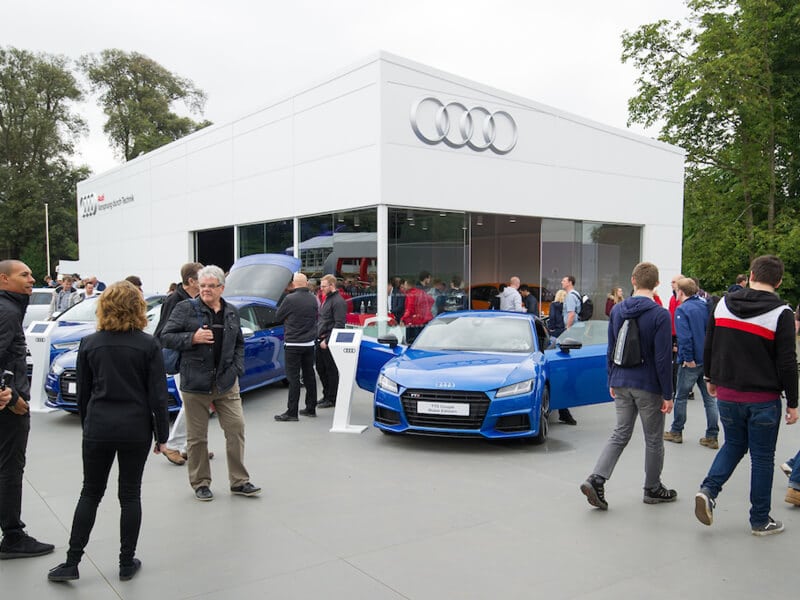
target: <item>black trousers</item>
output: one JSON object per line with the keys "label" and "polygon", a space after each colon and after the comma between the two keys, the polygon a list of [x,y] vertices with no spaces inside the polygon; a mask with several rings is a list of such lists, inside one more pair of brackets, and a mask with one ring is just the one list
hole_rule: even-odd
{"label": "black trousers", "polygon": [[0,528],[8,543],[14,543],[15,538],[22,536],[25,525],[21,518],[22,489],[23,475],[26,459],[26,450],[30,425],[30,415],[16,415],[6,408],[0,411]]}
{"label": "black trousers", "polygon": [[287,412],[291,416],[298,416],[298,410],[300,394],[300,373],[302,372],[303,380],[306,390],[305,404],[308,410],[312,411],[316,410],[316,397],[317,393],[316,378],[314,367],[315,346],[285,346],[286,375],[289,382],[289,392]]}
{"label": "black trousers", "polygon": [[316,352],[316,368],[322,384],[322,400],[335,404],[339,382],[339,371],[332,354],[329,348],[323,349],[317,345]]}
{"label": "black trousers", "polygon": [[106,442],[83,440],[83,471],[84,479],[80,497],[75,510],[67,555],[67,564],[78,564],[82,556],[95,522],[97,510],[106,488],[110,471],[116,456],[118,463],[118,496],[121,508],[120,525],[120,548],[119,561],[120,565],[132,565],[138,540],[142,518],[141,503],[141,483],[145,463],[151,446],[151,442]]}

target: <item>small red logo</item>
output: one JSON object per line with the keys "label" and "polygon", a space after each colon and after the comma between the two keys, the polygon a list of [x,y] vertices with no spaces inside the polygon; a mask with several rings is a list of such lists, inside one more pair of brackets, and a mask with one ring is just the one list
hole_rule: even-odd
{"label": "small red logo", "polygon": [[104,194],[100,194],[97,199],[99,203],[100,202],[103,202],[105,198]]}

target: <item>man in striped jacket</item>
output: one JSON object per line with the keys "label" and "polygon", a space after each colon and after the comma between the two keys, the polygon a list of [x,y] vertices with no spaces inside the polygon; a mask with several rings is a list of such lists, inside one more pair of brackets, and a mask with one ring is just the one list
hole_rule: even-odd
{"label": "man in striped jacket", "polygon": [[785,420],[789,426],[797,421],[798,381],[793,310],[774,292],[782,282],[784,265],[777,256],[761,256],[754,260],[751,267],[749,288],[728,294],[717,304],[707,330],[704,349],[704,374],[709,393],[716,396],[725,435],[725,443],[717,454],[695,500],[695,515],[702,524],[711,525],[716,498],[742,458],[749,451],[751,459],[750,523],[753,535],[763,536],[782,532],[783,524],[770,516],[775,451],[782,410],[781,393],[785,393],[787,401]]}

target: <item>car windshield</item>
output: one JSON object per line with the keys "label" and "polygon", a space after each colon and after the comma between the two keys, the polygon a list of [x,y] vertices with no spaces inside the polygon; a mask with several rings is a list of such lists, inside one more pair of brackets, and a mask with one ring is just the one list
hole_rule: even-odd
{"label": "car windshield", "polygon": [[223,296],[228,297],[235,297],[244,296],[265,298],[277,301],[291,280],[292,273],[284,267],[277,265],[251,265],[238,268],[227,276]]}
{"label": "car windshield", "polygon": [[443,350],[489,352],[531,352],[535,349],[530,321],[525,319],[496,317],[489,318],[476,316],[455,316],[435,319],[431,321],[413,343],[412,348],[419,350],[439,351]]}
{"label": "car windshield", "polygon": [[74,305],[58,315],[55,320],[59,321],[76,322],[96,322],[96,310],[97,304],[96,299],[86,299]]}
{"label": "car windshield", "polygon": [[580,342],[585,346],[590,345],[607,344],[608,340],[608,321],[604,320],[591,320],[583,322],[579,321],[570,328],[566,330],[558,337],[557,342],[560,343],[566,339],[571,339]]}
{"label": "car windshield", "polygon": [[29,304],[34,305],[49,305],[53,298],[53,293],[50,291],[46,291],[42,292],[34,290],[30,298]]}

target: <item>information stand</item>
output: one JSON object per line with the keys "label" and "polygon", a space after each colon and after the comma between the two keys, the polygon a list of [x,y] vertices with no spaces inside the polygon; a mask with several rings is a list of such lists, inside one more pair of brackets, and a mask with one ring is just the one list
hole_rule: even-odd
{"label": "information stand", "polygon": [[54,321],[35,321],[30,323],[25,333],[29,355],[28,360],[32,368],[30,397],[30,411],[35,412],[49,412],[55,410],[46,406],[45,382],[50,366],[50,338],[52,330],[59,325]]}
{"label": "information stand", "polygon": [[351,425],[350,421],[352,394],[355,380],[362,335],[362,331],[358,329],[333,329],[329,339],[328,346],[339,371],[339,383],[332,427],[329,432],[352,433],[363,433],[368,426]]}

